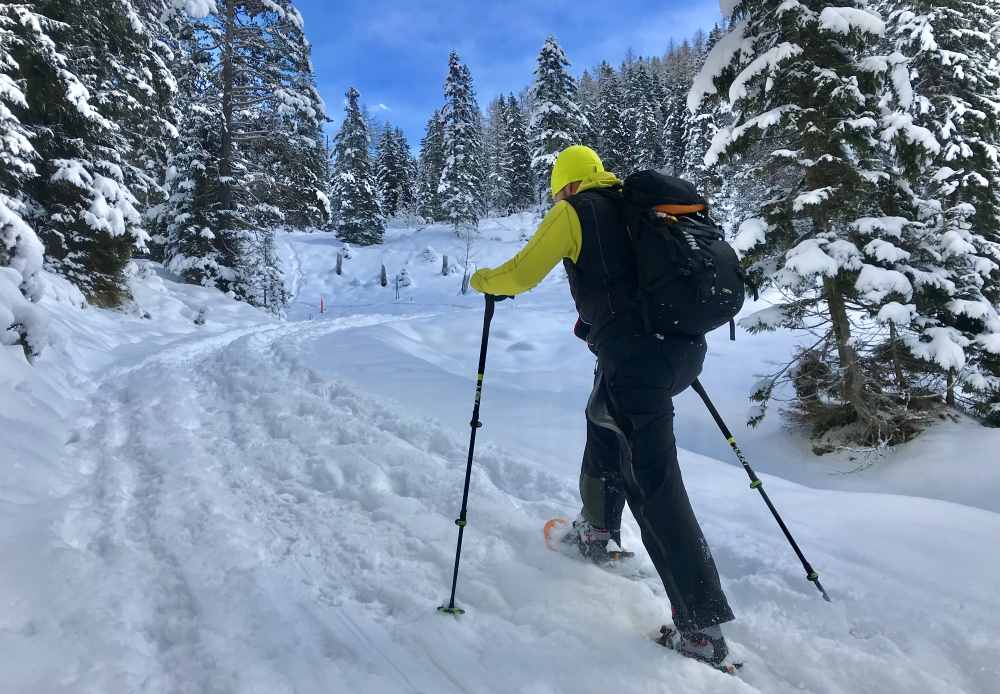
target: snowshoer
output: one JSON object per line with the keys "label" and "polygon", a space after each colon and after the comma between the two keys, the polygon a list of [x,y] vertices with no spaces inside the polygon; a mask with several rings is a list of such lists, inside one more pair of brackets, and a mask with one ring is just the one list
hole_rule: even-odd
{"label": "snowshoer", "polygon": [[622,211],[622,182],[607,170],[591,148],[573,145],[559,155],[551,174],[551,194],[555,203],[527,244],[516,256],[497,268],[478,270],[471,279],[471,287],[484,294],[515,296],[534,288],[562,260],[580,317],[575,330],[598,357],[595,384],[587,406],[587,436],[580,479],[582,511],[572,530],[585,558],[606,560],[609,539],[620,545],[620,521],[626,500],[638,523],[644,545],[655,566],[669,598],[678,637],[668,644],[683,654],[720,667],[729,653],[719,625],[735,619],[721,587],[714,560],[689,501],[680,471],[673,428],[673,398],[691,385],[701,372],[707,349],[705,337],[649,333],[641,317],[635,261]]}

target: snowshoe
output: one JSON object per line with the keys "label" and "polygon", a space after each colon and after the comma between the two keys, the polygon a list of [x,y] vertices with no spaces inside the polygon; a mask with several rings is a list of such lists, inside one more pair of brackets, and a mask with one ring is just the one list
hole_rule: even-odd
{"label": "snowshoe", "polygon": [[551,550],[574,556],[582,557],[596,564],[601,565],[617,562],[634,557],[634,552],[622,549],[619,543],[613,538],[610,530],[596,528],[581,517],[571,522],[565,518],[555,518],[546,523],[543,530],[547,547]]}
{"label": "snowshoe", "polygon": [[655,642],[680,654],[706,664],[715,669],[726,674],[735,675],[743,666],[743,662],[733,662],[728,660],[728,649],[720,628],[716,627],[700,632],[681,632],[672,627],[664,625],[660,629],[659,633],[655,638]]}

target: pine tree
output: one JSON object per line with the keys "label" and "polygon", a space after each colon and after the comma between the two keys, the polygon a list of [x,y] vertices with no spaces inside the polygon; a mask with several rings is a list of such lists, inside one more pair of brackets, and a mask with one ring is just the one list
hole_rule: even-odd
{"label": "pine tree", "polygon": [[37,175],[35,164],[38,156],[31,142],[32,135],[15,114],[24,111],[27,105],[26,98],[17,81],[21,67],[12,54],[27,39],[14,31],[20,21],[36,25],[42,33],[47,22],[35,14],[25,5],[0,5],[0,329],[0,345],[20,344],[29,358],[41,352],[45,339],[45,324],[40,312],[32,304],[41,298],[42,288],[38,278],[43,263],[43,246],[33,230],[25,221],[26,205],[25,184]]}
{"label": "pine tree", "polygon": [[632,67],[627,75],[625,100],[627,111],[627,121],[631,123],[632,139],[627,167],[620,172],[625,175],[641,169],[658,168],[663,165],[664,155],[661,139],[662,124],[659,119],[659,107],[655,100],[655,92],[651,75],[643,61],[638,61]]}
{"label": "pine tree", "polygon": [[375,177],[378,194],[379,205],[383,215],[388,218],[394,217],[399,211],[399,200],[400,180],[405,174],[400,171],[400,164],[392,125],[386,124],[381,133],[376,144],[375,159]]}
{"label": "pine tree", "polygon": [[[896,150],[901,175],[910,177],[913,186],[894,188],[892,197],[914,206],[923,225],[913,228],[908,257],[896,259],[893,268],[909,276],[915,288],[911,312],[899,312],[898,320],[891,321],[893,349],[902,343],[908,352],[939,374],[935,389],[953,406],[959,398],[972,404],[993,422],[1000,425],[1000,249],[1000,61],[1000,35],[995,32],[1000,15],[1000,6],[960,0],[887,2],[890,13],[886,51],[892,53],[883,67],[890,75],[901,109],[889,117],[894,132],[909,126],[926,129],[941,145],[929,155],[905,141]],[[912,86],[907,74],[919,77]]]}
{"label": "pine tree", "polygon": [[630,167],[632,159],[632,139],[628,121],[628,112],[622,87],[612,67],[606,63],[602,63],[599,69],[598,84],[598,106],[597,110],[599,121],[600,147],[599,151],[607,170],[612,171],[624,176]]}
{"label": "pine tree", "polygon": [[601,152],[600,126],[599,109],[600,103],[599,82],[586,69],[578,82],[578,100],[583,122],[581,129],[578,135],[578,143],[588,146],[597,152]]}
{"label": "pine tree", "polygon": [[485,181],[487,214],[494,210],[503,212],[509,208],[509,192],[507,188],[507,179],[504,172],[505,159],[510,137],[508,132],[509,118],[506,99],[501,95],[490,103],[485,134],[485,157],[488,164],[488,173]]}
{"label": "pine tree", "polygon": [[123,271],[134,250],[144,248],[147,236],[134,192],[150,180],[137,162],[136,146],[145,134],[166,128],[158,102],[168,97],[170,78],[163,70],[140,17],[128,1],[50,0],[27,5],[14,5],[12,11],[37,12],[40,22],[17,23],[14,32],[21,40],[12,53],[21,70],[27,106],[21,117],[25,126],[41,135],[35,139],[38,175],[29,182],[26,191],[32,201],[30,219],[47,246],[49,267],[73,280],[97,305],[116,306],[128,296]]}
{"label": "pine tree", "polygon": [[198,38],[189,28],[178,43],[173,69],[177,77],[181,120],[179,135],[172,148],[165,180],[168,196],[157,217],[164,234],[164,259],[168,269],[190,283],[230,291],[237,284],[240,261],[239,231],[229,225],[227,212],[223,210],[219,184],[223,122],[218,112],[212,107],[215,85],[212,60]]}
{"label": "pine tree", "polygon": [[[682,167],[680,175],[694,184],[701,193],[713,203],[713,209],[723,187],[724,178],[720,166],[706,166],[705,159],[719,126],[725,119],[719,98],[703,99],[694,113],[688,112],[685,125]],[[703,52],[698,61],[699,70],[703,67],[708,54],[722,36],[721,28],[716,26],[709,35]]]}
{"label": "pine tree", "polygon": [[401,130],[387,125],[383,130],[376,149],[377,184],[379,189],[379,198],[382,211],[387,218],[414,212],[416,204],[416,196],[414,174],[414,165],[405,136]]}
{"label": "pine tree", "polygon": [[442,208],[446,218],[458,230],[462,228],[475,228],[483,211],[484,180],[486,168],[484,164],[484,148],[481,115],[477,106],[470,72],[460,59],[457,53],[452,52],[449,57],[449,70],[445,85],[445,106],[442,113],[444,165],[441,175],[439,190]]}
{"label": "pine tree", "polygon": [[346,115],[340,130],[335,139],[335,181],[339,203],[338,228],[339,237],[346,242],[359,245],[370,245],[382,243],[384,236],[384,220],[378,205],[378,196],[375,178],[369,158],[370,137],[367,123],[362,114],[358,101],[360,94],[353,86],[347,92]]}
{"label": "pine tree", "polygon": [[311,47],[305,36],[303,18],[289,0],[278,0],[276,10],[266,17],[265,40],[269,51],[261,60],[261,83],[274,85],[256,105],[255,139],[249,140],[256,177],[250,188],[257,199],[277,210],[283,222],[290,227],[304,229],[323,227],[331,215],[326,161],[328,156],[323,128],[328,119],[325,105],[318,91],[311,61]]}
{"label": "pine tree", "polygon": [[678,176],[684,174],[688,134],[690,127],[691,113],[687,106],[687,95],[694,76],[698,69],[698,61],[700,56],[695,54],[694,49],[688,41],[684,41],[681,46],[673,48],[668,55],[665,70],[665,97],[662,103],[663,125],[663,146],[666,170]]}
{"label": "pine tree", "polygon": [[543,200],[548,188],[551,170],[559,153],[565,148],[577,143],[586,124],[577,102],[577,88],[574,80],[568,71],[570,61],[554,37],[549,37],[539,53],[532,92],[532,112],[530,126],[530,143],[532,147],[532,167],[535,173],[537,189]]}
{"label": "pine tree", "polygon": [[[889,219],[883,213],[881,183],[892,178],[881,146],[880,113],[885,81],[872,50],[883,31],[882,21],[859,0],[844,6],[785,4],[779,14],[777,0],[745,0],[736,5],[734,30],[716,45],[693,89],[691,106],[704,94],[727,89],[736,121],[716,136],[706,162],[711,165],[721,156],[730,159],[765,141],[782,144],[745,164],[755,178],[768,181],[769,195],[756,216],[744,222],[735,244],[744,251],[754,284],[781,287],[787,298],[765,314],[755,317],[756,328],[807,328],[821,339],[798,353],[787,373],[795,387],[799,412],[822,433],[830,428],[850,424],[850,437],[872,445],[902,440],[911,435],[913,422],[905,408],[881,387],[886,384],[875,349],[880,328],[865,316],[884,315],[912,297],[913,285],[906,275],[880,265],[883,259],[897,258],[902,251],[892,241],[913,221],[902,215]],[[755,397],[766,402],[772,387],[764,386]],[[912,129],[908,133],[915,143],[921,134]]]}
{"label": "pine tree", "polygon": [[509,214],[527,209],[533,202],[534,198],[532,178],[531,157],[524,114],[513,94],[509,94],[506,107],[508,141],[503,162],[503,169],[505,181],[504,186],[507,196],[508,206],[505,212]]}
{"label": "pine tree", "polygon": [[445,217],[442,205],[442,198],[439,189],[445,160],[444,147],[444,131],[441,111],[435,111],[427,123],[425,136],[421,141],[421,148],[419,160],[419,175],[418,194],[420,215],[430,221],[444,221]]}

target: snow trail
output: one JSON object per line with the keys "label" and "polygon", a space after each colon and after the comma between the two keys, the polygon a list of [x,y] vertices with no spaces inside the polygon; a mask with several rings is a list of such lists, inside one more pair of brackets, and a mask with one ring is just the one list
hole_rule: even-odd
{"label": "snow trail", "polygon": [[[14,596],[0,622],[0,693],[409,693],[802,692],[842,694],[870,691],[987,694],[1000,676],[1000,565],[984,551],[1000,534],[1000,514],[943,501],[899,495],[818,490],[763,474],[769,492],[836,601],[829,606],[818,597],[740,468],[682,450],[684,476],[738,618],[727,630],[735,656],[748,664],[738,678],[727,676],[659,648],[649,638],[669,614],[658,579],[621,577],[544,549],[540,532],[545,519],[577,511],[576,472],[582,445],[582,409],[590,361],[583,348],[568,351],[568,310],[557,277],[535,297],[499,307],[486,386],[457,602],[469,612],[460,619],[439,616],[435,609],[449,594],[482,305],[453,297],[455,278],[438,278],[430,262],[425,272],[412,271],[421,303],[379,301],[378,291],[346,278],[327,318],[298,322],[231,320],[214,304],[207,329],[190,330],[202,290],[172,312],[184,319],[166,331],[138,318],[121,331],[126,338],[98,363],[91,395],[59,462],[47,461],[50,487],[42,496],[14,486],[0,501],[10,571],[0,574],[0,594]],[[309,253],[301,253],[300,291],[327,291],[316,278],[332,245],[308,238]],[[622,534],[642,570],[653,572],[628,514]],[[382,257],[357,251],[351,271],[372,281]],[[697,404],[679,400],[680,440],[691,440]],[[102,323],[94,322],[86,339],[103,345]],[[726,347],[715,343],[711,360],[721,369]],[[410,243],[400,255],[418,263]],[[166,293],[195,291],[165,283]]]}

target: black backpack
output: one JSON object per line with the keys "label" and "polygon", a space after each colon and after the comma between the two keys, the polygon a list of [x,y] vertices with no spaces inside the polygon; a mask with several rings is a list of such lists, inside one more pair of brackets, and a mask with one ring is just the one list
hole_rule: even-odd
{"label": "black backpack", "polygon": [[708,215],[706,202],[691,183],[650,170],[634,173],[624,183],[625,215],[636,258],[639,288],[646,328],[652,332],[667,334],[703,335],[731,321],[741,309],[745,300],[745,275],[736,252],[725,240],[722,230]]}

